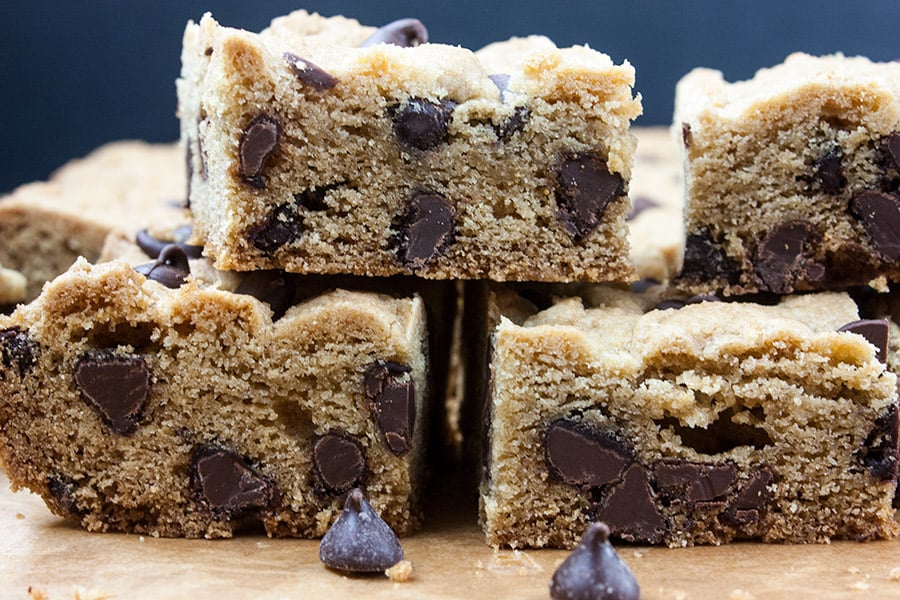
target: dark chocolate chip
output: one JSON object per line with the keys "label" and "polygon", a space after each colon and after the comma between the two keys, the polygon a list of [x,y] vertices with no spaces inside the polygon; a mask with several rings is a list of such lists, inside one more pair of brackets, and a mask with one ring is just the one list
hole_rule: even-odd
{"label": "dark chocolate chip", "polygon": [[322,539],[319,549],[319,560],[329,568],[344,571],[367,573],[382,572],[404,559],[403,550],[399,540],[394,532],[374,510],[358,487],[348,493],[343,511]]}
{"label": "dark chocolate chip", "polygon": [[606,208],[611,200],[624,194],[624,182],[620,174],[610,172],[606,161],[590,151],[564,154],[556,168],[556,179],[555,194],[559,219],[569,233],[576,241],[580,241],[590,234],[601,221]]}
{"label": "dark chocolate chip", "polygon": [[426,28],[418,19],[410,18],[405,18],[393,21],[381,27],[360,44],[360,47],[367,47],[382,43],[404,47],[414,47],[428,42],[428,32]]}
{"label": "dark chocolate chip", "polygon": [[151,372],[144,359],[138,355],[126,355],[105,351],[95,351],[83,355],[77,362],[74,372],[74,380],[82,398],[90,407],[96,411],[106,425],[116,434],[127,435],[134,431],[142,418],[144,409],[148,400],[151,386]]}
{"label": "dark chocolate chip", "polygon": [[885,137],[884,144],[888,154],[892,159],[894,168],[900,170],[900,132],[893,132]]}
{"label": "dark chocolate chip", "polygon": [[315,470],[326,489],[333,494],[343,493],[358,485],[366,469],[366,459],[364,451],[360,443],[354,438],[345,434],[330,433],[317,438],[313,445],[313,457]]}
{"label": "dark chocolate chip", "polygon": [[675,461],[667,460],[656,464],[654,472],[657,488],[662,496],[691,503],[709,501],[720,498],[729,492],[735,478],[735,470],[733,465],[729,463],[721,464],[708,464],[685,461]]}
{"label": "dark chocolate chip", "polygon": [[847,182],[842,173],[843,150],[839,147],[835,147],[827,152],[813,163],[816,177],[820,184],[823,192],[834,195],[839,193]]}
{"label": "dark chocolate chip", "polygon": [[626,220],[629,221],[634,220],[638,215],[647,210],[661,206],[656,201],[644,196],[638,196],[633,199],[631,208],[626,216]]}
{"label": "dark chocolate chip", "polygon": [[213,47],[207,47],[204,52],[204,53],[206,56],[210,56],[212,55],[214,51]]}
{"label": "dark chocolate chip", "polygon": [[692,143],[692,129],[690,123],[682,123],[682,141],[685,148],[689,148]]}
{"label": "dark chocolate chip", "polygon": [[869,236],[875,249],[885,258],[890,261],[900,261],[900,199],[895,195],[872,191],[866,191],[855,197],[851,203],[851,209]]}
{"label": "dark chocolate chip", "polygon": [[66,518],[80,518],[86,512],[79,508],[75,495],[75,486],[73,482],[59,475],[51,475],[47,481],[47,487],[50,497],[49,505],[53,513]]}
{"label": "dark chocolate chip", "polygon": [[755,274],[759,278],[762,289],[778,294],[791,294],[801,283],[816,284],[826,275],[824,266],[809,257],[813,246],[817,243],[820,236],[814,225],[805,221],[794,220],[783,223],[768,233],[759,244],[754,261]]}
{"label": "dark chocolate chip", "polygon": [[392,362],[383,362],[379,361],[370,366],[364,374],[363,389],[370,410],[379,428],[384,435],[386,444],[390,451],[398,456],[404,454],[412,448],[416,409],[416,396],[415,387],[410,375],[410,367]]}
{"label": "dark chocolate chip", "polygon": [[394,132],[399,141],[404,144],[423,151],[431,149],[447,141],[452,114],[457,103],[447,99],[442,100],[437,104],[421,98],[411,98],[403,105],[394,106],[389,110],[394,124]]}
{"label": "dark chocolate chip", "polygon": [[325,197],[329,192],[338,188],[341,184],[330,184],[315,188],[303,190],[302,192],[293,194],[294,199],[298,205],[309,211],[316,212],[327,210],[328,207],[325,201]]}
{"label": "dark chocolate chip", "polygon": [[715,241],[708,230],[702,228],[698,233],[687,234],[684,252],[683,267],[678,277],[689,281],[706,282],[718,282],[722,280],[732,285],[737,283],[740,279],[740,266],[728,256],[725,249],[721,243]]}
{"label": "dark chocolate chip", "polygon": [[841,332],[847,331],[861,335],[877,349],[876,358],[882,362],[886,362],[887,355],[889,331],[890,329],[888,320],[884,319],[865,319],[851,322],[844,325],[837,330]]}
{"label": "dark chocolate chip", "polygon": [[270,506],[274,498],[274,485],[251,467],[245,459],[228,449],[210,445],[201,445],[194,450],[191,459],[191,485],[202,501],[212,510],[230,515],[241,513],[251,509],[264,508]]}
{"label": "dark chocolate chip", "polygon": [[280,125],[274,117],[267,114],[260,114],[247,126],[240,141],[239,154],[240,159],[238,172],[242,180],[252,187],[259,189],[265,188],[265,181],[261,173],[267,161],[277,148],[280,138]]}
{"label": "dark chocolate chip", "polygon": [[704,303],[705,302],[721,302],[721,298],[713,294],[698,294],[683,300],[674,298],[662,300],[656,304],[654,308],[657,310],[667,310],[674,309],[676,310],[688,305]]}
{"label": "dark chocolate chip", "polygon": [[[136,243],[147,256],[156,259],[165,246],[174,244],[183,250],[189,259],[196,259],[202,257],[203,246],[187,244],[185,240],[190,239],[190,234],[184,236],[182,231],[177,230],[173,240],[165,240],[154,237],[149,233],[147,229],[142,229],[136,233]],[[190,229],[190,224],[186,226]]]}
{"label": "dark chocolate chip", "polygon": [[38,346],[23,329],[17,326],[0,330],[0,354],[4,368],[15,370],[19,377],[23,377],[32,370],[37,361]]}
{"label": "dark chocolate chip", "polygon": [[494,127],[494,129],[499,141],[504,142],[508,141],[512,136],[522,130],[530,117],[530,110],[522,106],[516,106],[513,113],[503,124]]}
{"label": "dark chocolate chip", "polygon": [[308,60],[300,57],[290,52],[284,52],[283,58],[296,78],[302,83],[310,88],[317,93],[323,93],[335,87],[338,83],[338,79]]}
{"label": "dark chocolate chip", "polygon": [[158,282],[169,288],[176,289],[185,283],[191,271],[187,255],[181,247],[175,244],[168,244],[162,248],[157,259],[152,262],[135,266],[134,270],[150,279]]}
{"label": "dark chocolate chip", "polygon": [[832,288],[856,286],[862,286],[878,277],[882,261],[877,252],[870,248],[855,242],[844,242],[841,246],[826,255],[826,275],[824,287]]}
{"label": "dark chocolate chip", "polygon": [[415,195],[408,204],[403,215],[398,238],[398,257],[401,264],[413,271],[418,271],[445,253],[454,241],[456,228],[456,207],[443,196],[432,193],[421,193]]}
{"label": "dark chocolate chip", "polygon": [[900,436],[897,431],[900,427],[900,412],[896,403],[890,406],[885,413],[876,420],[858,455],[865,466],[871,472],[873,476],[883,481],[890,481],[898,478],[898,461],[900,461]]}
{"label": "dark chocolate chip", "polygon": [[241,280],[234,293],[250,295],[268,304],[273,313],[272,317],[273,321],[279,320],[294,303],[296,287],[296,279],[282,270],[260,270],[243,273]]}
{"label": "dark chocolate chip", "polygon": [[610,489],[607,496],[601,503],[596,512],[596,519],[608,523],[612,533],[627,541],[656,544],[662,541],[667,526],[656,504],[656,498],[643,468],[634,462],[625,472],[622,483]]}
{"label": "dark chocolate chip", "polygon": [[662,282],[653,278],[642,278],[635,282],[631,286],[631,291],[635,293],[645,293],[654,288],[655,287],[662,285]]}
{"label": "dark chocolate chip", "polygon": [[580,543],[555,571],[550,584],[550,597],[557,600],[639,600],[641,596],[639,586],[634,575],[609,542],[610,528],[603,522],[590,525]]}
{"label": "dark chocolate chip", "polygon": [[544,439],[545,459],[552,473],[566,483],[574,486],[593,487],[605,485],[620,479],[626,468],[633,460],[633,453],[624,444],[608,434],[593,430],[586,425],[565,420],[557,420],[548,427]]}
{"label": "dark chocolate chip", "polygon": [[767,488],[774,480],[774,474],[768,465],[762,465],[751,472],[750,477],[729,505],[723,514],[724,521],[736,526],[745,526],[754,524],[759,521],[772,497],[772,492]]}
{"label": "dark chocolate chip", "polygon": [[493,82],[500,92],[502,97],[508,90],[510,78],[509,74],[499,73],[501,74],[493,74],[489,75],[489,79]]}
{"label": "dark chocolate chip", "polygon": [[252,245],[265,254],[271,254],[286,244],[299,239],[303,231],[303,218],[291,204],[282,204],[275,208],[265,220],[248,232],[248,238]]}

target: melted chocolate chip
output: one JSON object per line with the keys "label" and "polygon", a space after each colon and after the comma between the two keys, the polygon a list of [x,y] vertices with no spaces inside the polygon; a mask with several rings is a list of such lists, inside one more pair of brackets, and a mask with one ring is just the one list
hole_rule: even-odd
{"label": "melted chocolate chip", "polygon": [[881,259],[873,250],[855,242],[845,242],[838,248],[828,253],[826,257],[826,266],[825,287],[832,288],[864,285],[877,277],[880,269]]}
{"label": "melted chocolate chip", "polygon": [[424,151],[429,150],[447,141],[452,114],[457,103],[446,99],[442,100],[437,104],[421,98],[412,98],[403,105],[394,106],[390,110],[394,125],[394,132],[399,141],[405,145]]}
{"label": "melted chocolate chip", "polygon": [[389,23],[381,27],[360,44],[360,47],[367,47],[382,43],[404,47],[414,47],[428,42],[428,32],[424,25],[417,19],[411,18],[404,18]]}
{"label": "melted chocolate chip", "polygon": [[808,256],[812,246],[818,242],[819,234],[814,225],[804,221],[789,221],[778,226],[767,234],[759,244],[754,262],[755,273],[764,289],[779,294],[791,294],[801,282],[815,284],[825,276],[825,267]]}
{"label": "melted chocolate chip", "polygon": [[763,465],[754,470],[739,492],[729,505],[723,514],[723,520],[735,526],[745,526],[757,523],[763,515],[766,508],[772,497],[772,492],[767,488],[774,480],[774,474],[769,466]]}
{"label": "melted chocolate chip", "polygon": [[171,289],[176,289],[185,283],[191,272],[188,258],[181,246],[170,244],[163,247],[155,261],[135,266],[134,270],[150,279],[158,282]]}
{"label": "melted chocolate chip", "polygon": [[619,173],[611,173],[605,160],[591,152],[567,153],[557,166],[555,194],[559,219],[569,233],[578,242],[589,235],[601,221],[606,208],[611,200],[624,194],[624,181]]}
{"label": "melted chocolate chip", "polygon": [[171,241],[163,240],[155,237],[150,234],[147,229],[143,229],[137,232],[136,237],[136,243],[146,255],[155,260],[166,245],[177,245],[191,259],[196,259],[202,257],[203,246],[187,244],[185,240],[190,239],[190,225],[186,225],[187,230],[177,229]]}
{"label": "melted chocolate chip", "polygon": [[266,183],[261,173],[269,158],[277,148],[280,138],[280,125],[275,118],[267,114],[261,114],[250,123],[244,132],[240,142],[239,151],[240,160],[238,172],[242,180],[252,187],[259,189],[265,188]]}
{"label": "melted chocolate chip", "polygon": [[22,328],[16,326],[0,330],[0,356],[5,369],[15,369],[19,377],[23,377],[32,370],[37,361],[38,346]]}
{"label": "melted chocolate chip", "polygon": [[75,384],[82,398],[91,408],[95,410],[111,431],[120,435],[127,435],[133,432],[141,420],[149,395],[151,383],[151,373],[149,367],[141,356],[116,354],[108,351],[98,351],[88,353],[81,357],[75,366],[74,375]]}
{"label": "melted chocolate chip", "polygon": [[734,466],[728,463],[724,464],[707,464],[685,461],[664,461],[657,464],[654,468],[654,472],[657,488],[662,496],[691,503],[711,501],[725,496],[730,490],[735,478],[735,471]]}
{"label": "melted chocolate chip", "polygon": [[590,526],[579,544],[555,571],[550,584],[550,597],[555,600],[639,600],[641,596],[638,584],[633,574],[609,542],[610,527],[601,522]]}
{"label": "melted chocolate chip", "polygon": [[522,130],[530,117],[530,110],[522,106],[516,106],[513,113],[503,124],[494,127],[494,129],[499,141],[504,142],[508,141],[512,136]]}
{"label": "melted chocolate chip", "polygon": [[886,362],[888,345],[889,329],[889,322],[885,319],[879,319],[875,320],[859,320],[848,323],[838,329],[839,333],[847,331],[861,335],[877,349],[876,356],[879,361]]}
{"label": "melted chocolate chip", "polygon": [[840,193],[847,181],[842,174],[843,150],[839,147],[835,147],[827,152],[813,163],[816,178],[819,182],[824,193],[834,195]]}
{"label": "melted chocolate chip", "polygon": [[343,493],[358,485],[366,469],[366,460],[364,451],[360,443],[354,438],[345,434],[330,433],[317,438],[313,445],[313,457],[315,470],[326,489],[333,494]]}
{"label": "melted chocolate chip", "polygon": [[275,321],[281,318],[294,302],[296,287],[296,279],[283,271],[279,270],[260,270],[243,273],[241,280],[234,293],[250,295],[263,302],[267,303],[272,311],[272,320]]}
{"label": "melted chocolate chip", "polygon": [[414,383],[410,377],[410,367],[391,362],[376,362],[367,369],[364,375],[363,390],[368,402],[369,409],[385,438],[386,445],[393,454],[400,455],[407,453],[412,447],[416,410],[416,400]]}
{"label": "melted chocolate chip", "polygon": [[323,93],[335,87],[338,83],[338,79],[308,60],[300,57],[290,52],[284,52],[283,58],[296,78],[302,83],[316,93]]}
{"label": "melted chocolate chip", "polygon": [[403,550],[399,540],[393,531],[374,510],[359,489],[353,489],[348,493],[343,511],[322,539],[319,548],[319,558],[324,565],[330,568],[343,571],[371,573],[383,572],[403,559]]}
{"label": "melted chocolate chip", "polygon": [[898,478],[898,461],[900,461],[900,436],[897,431],[900,427],[900,412],[896,403],[890,406],[886,412],[875,421],[873,428],[867,437],[858,455],[863,464],[873,476],[883,481],[890,481]]}
{"label": "melted chocolate chip", "polygon": [[644,469],[635,462],[625,472],[622,483],[612,488],[597,509],[596,518],[609,524],[612,533],[627,541],[656,544],[661,542],[666,530],[666,524],[656,504],[656,499]]}
{"label": "melted chocolate chip", "polygon": [[191,484],[200,499],[212,510],[231,515],[241,513],[248,510],[268,507],[274,500],[274,486],[248,464],[246,460],[231,450],[211,445],[202,445],[195,449],[191,458]]}
{"label": "melted chocolate chip", "polygon": [[601,486],[619,480],[625,470],[633,460],[633,454],[630,449],[610,435],[591,429],[585,425],[565,420],[558,420],[551,424],[544,437],[545,459],[552,473],[564,482],[573,486],[592,487]]}
{"label": "melted chocolate chip", "polygon": [[722,244],[715,241],[708,230],[702,229],[697,233],[687,234],[682,269],[679,277],[689,281],[705,282],[709,281],[716,282],[723,280],[729,284],[734,285],[740,280],[740,266],[728,256]]}
{"label": "melted chocolate chip", "polygon": [[445,198],[435,193],[421,193],[414,196],[407,206],[402,219],[398,239],[398,257],[401,264],[414,272],[423,268],[435,259],[444,254],[454,241],[456,226],[456,207]]}
{"label": "melted chocolate chip", "polygon": [[851,203],[851,209],[869,236],[874,247],[884,258],[890,261],[900,261],[900,198],[892,194],[872,191],[867,191],[855,197]]}
{"label": "melted chocolate chip", "polygon": [[72,481],[59,475],[51,475],[47,481],[47,487],[50,497],[49,505],[54,513],[66,518],[79,518],[83,516],[85,511],[81,510],[75,498],[75,486]]}
{"label": "melted chocolate chip", "polygon": [[300,238],[303,231],[303,219],[290,204],[282,204],[273,210],[265,221],[248,231],[248,238],[252,245],[265,254],[270,255],[283,246]]}
{"label": "melted chocolate chip", "polygon": [[661,206],[656,201],[644,196],[638,196],[632,200],[632,206],[626,217],[627,222],[635,219],[638,215],[647,210]]}

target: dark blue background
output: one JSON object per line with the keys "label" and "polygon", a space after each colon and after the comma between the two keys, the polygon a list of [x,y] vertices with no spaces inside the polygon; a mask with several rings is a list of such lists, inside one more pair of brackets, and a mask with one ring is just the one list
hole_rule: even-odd
{"label": "dark blue background", "polygon": [[515,35],[543,33],[560,45],[587,44],[610,55],[617,63],[627,58],[637,69],[636,89],[643,95],[645,112],[638,125],[668,124],[671,117],[673,88],[678,78],[696,65],[722,69],[729,80],[748,78],[758,68],[778,63],[790,52],[864,54],[881,61],[900,58],[900,0],[861,1],[759,0],[752,2],[717,0],[679,1],[646,0],[624,1],[538,2],[531,0],[433,2],[345,0],[294,2],[285,1],[103,0],[68,2],[0,0],[0,193],[26,181],[46,178],[53,169],[111,139],[138,138],[159,142],[177,139],[174,81],[180,71],[180,43],[185,22],[209,9],[221,24],[255,30],[265,27],[271,18],[301,7],[327,15],[344,14],[376,26],[400,17],[417,16],[428,26],[432,40],[474,48]]}

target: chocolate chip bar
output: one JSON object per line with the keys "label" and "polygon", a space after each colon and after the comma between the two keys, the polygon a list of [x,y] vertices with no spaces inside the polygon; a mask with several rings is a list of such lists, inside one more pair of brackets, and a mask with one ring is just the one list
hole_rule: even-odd
{"label": "chocolate chip bar", "polygon": [[275,273],[249,273],[237,288],[204,284],[190,272],[191,263],[182,249],[171,244],[154,260],[134,268],[121,260],[92,266],[83,259],[47,286],[37,300],[0,319],[0,460],[14,488],[26,487],[40,495],[52,511],[93,531],[127,531],[159,536],[226,538],[242,528],[261,525],[270,536],[321,537],[341,510],[346,492],[358,487],[395,531],[407,534],[419,520],[416,500],[423,463],[428,396],[424,306],[418,297],[398,298],[372,293],[334,290],[293,305],[285,300],[285,281]]}
{"label": "chocolate chip bar", "polygon": [[871,323],[860,323],[856,305],[846,294],[835,292],[786,297],[777,305],[704,301],[667,309],[654,309],[655,299],[616,290],[595,289],[590,298],[567,298],[519,323],[504,317],[493,334],[486,422],[489,432],[481,502],[483,524],[489,544],[519,547],[573,547],[591,521],[607,522],[615,539],[672,546],[724,543],[740,539],[798,543],[825,542],[834,538],[868,539],[889,538],[900,532],[891,505],[898,469],[898,417],[897,378],[885,368],[881,336],[867,337]]}
{"label": "chocolate chip bar", "polygon": [[427,32],[417,21],[374,29],[343,18],[329,19],[299,11],[278,19],[259,35],[221,26],[208,14],[186,28],[178,93],[182,140],[190,158],[190,202],[198,231],[218,269],[281,269],[297,273],[410,274],[433,279],[479,278],[550,281],[582,280],[627,281],[632,278],[625,223],[634,141],[628,125],[642,110],[632,91],[634,68],[585,47],[561,49],[545,38],[533,37],[494,44],[476,53],[457,47],[427,43]]}
{"label": "chocolate chip bar", "polygon": [[699,68],[686,76],[677,86],[675,124],[683,138],[686,190],[686,249],[678,286],[693,293],[721,292],[727,295],[770,291],[776,294],[868,284],[883,291],[886,281],[900,280],[900,63],[873,63],[864,58],[837,55],[817,57],[794,53],[781,65],[759,71],[752,80],[727,84],[719,72]]}

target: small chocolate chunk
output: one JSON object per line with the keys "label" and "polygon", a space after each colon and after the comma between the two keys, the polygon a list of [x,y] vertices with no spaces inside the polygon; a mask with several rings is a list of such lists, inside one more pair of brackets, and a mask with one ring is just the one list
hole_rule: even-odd
{"label": "small chocolate chunk", "polygon": [[375,573],[382,572],[401,561],[404,556],[402,547],[398,538],[394,532],[376,512],[366,499],[360,489],[356,488],[348,493],[343,511],[322,539],[319,548],[319,560],[329,568],[344,571],[367,573]]}
{"label": "small chocolate chunk", "polygon": [[893,168],[900,170],[900,132],[893,132],[884,138],[884,145],[888,155],[891,157],[893,164]]}
{"label": "small chocolate chunk", "polygon": [[631,208],[626,217],[627,222],[635,219],[638,215],[647,210],[661,206],[657,202],[645,196],[638,196],[633,199]]}
{"label": "small chocolate chunk", "polygon": [[879,361],[886,362],[887,355],[889,331],[890,329],[888,320],[884,319],[866,320],[864,319],[851,322],[844,325],[837,330],[840,332],[848,331],[862,336],[873,345],[877,350],[876,356]]}
{"label": "small chocolate chunk", "polygon": [[270,255],[283,246],[300,238],[303,232],[303,217],[299,215],[294,207],[289,204],[282,204],[275,208],[265,220],[257,226],[249,230],[248,238],[252,245],[265,254]]}
{"label": "small chocolate chunk", "polygon": [[418,19],[410,18],[403,18],[391,22],[381,27],[360,44],[360,47],[367,47],[382,43],[404,47],[414,47],[428,42],[428,32],[426,28]]}
{"label": "small chocolate chunk", "polygon": [[176,230],[173,240],[168,241],[154,237],[145,228],[138,231],[135,239],[136,243],[147,256],[154,259],[158,258],[164,247],[168,245],[175,245],[182,249],[189,259],[196,259],[202,257],[203,246],[187,244],[185,240],[190,239],[190,225],[186,225],[189,228],[186,236],[183,231]]}
{"label": "small chocolate chunk", "polygon": [[338,83],[338,79],[308,60],[300,57],[290,52],[284,52],[283,58],[288,65],[290,69],[299,81],[316,93],[323,93],[335,87]]}
{"label": "small chocolate chunk", "polygon": [[17,326],[0,330],[0,356],[5,369],[14,369],[19,377],[23,377],[32,370],[37,361],[38,346],[23,329]]}
{"label": "small chocolate chunk", "polygon": [[825,276],[825,267],[808,256],[820,237],[814,225],[805,221],[794,220],[783,223],[768,233],[759,244],[754,261],[754,268],[762,288],[777,294],[789,294],[795,291],[800,283],[816,284]]}
{"label": "small chocolate chunk", "polygon": [[608,541],[610,530],[609,526],[601,522],[590,525],[580,543],[555,571],[550,584],[550,597],[555,600],[639,600],[641,596],[639,586],[632,572]]}
{"label": "small chocolate chunk", "polygon": [[512,136],[522,130],[530,117],[530,110],[522,106],[516,106],[512,115],[502,124],[494,127],[495,132],[499,141],[504,142],[508,141]]}
{"label": "small chocolate chunk", "polygon": [[613,487],[597,509],[596,519],[608,523],[612,533],[627,541],[655,544],[661,542],[666,530],[666,524],[656,504],[656,498],[643,468],[634,462],[626,471],[621,484]]}
{"label": "small chocolate chunk", "polygon": [[718,282],[722,279],[729,284],[736,284],[740,279],[740,266],[728,256],[722,244],[714,240],[708,230],[702,228],[699,232],[688,234],[686,238],[682,270],[678,277],[688,281],[707,282]]}
{"label": "small chocolate chunk", "polygon": [[263,302],[267,303],[272,311],[272,320],[276,321],[282,317],[288,309],[293,305],[296,291],[296,278],[280,270],[260,270],[243,273],[241,280],[234,293],[250,295]]}
{"label": "small chocolate chunk", "polygon": [[721,302],[721,298],[713,294],[697,294],[685,299],[681,299],[673,298],[662,300],[656,304],[654,308],[657,310],[667,310],[674,309],[676,310],[688,305],[704,303],[705,302]]}
{"label": "small chocolate chunk", "polygon": [[273,501],[275,492],[273,484],[251,467],[245,459],[229,449],[210,445],[201,445],[194,450],[191,459],[191,484],[200,499],[212,510],[230,515],[234,515],[248,510],[269,507]]}
{"label": "small chocolate chunk", "polygon": [[692,129],[690,123],[682,123],[682,141],[685,148],[689,148],[692,143]]}
{"label": "small chocolate chunk", "polygon": [[252,187],[259,189],[265,188],[265,181],[261,173],[267,161],[277,148],[280,138],[280,125],[274,117],[267,114],[259,114],[248,126],[244,132],[240,141],[239,154],[240,159],[238,172],[242,180]]}
{"label": "small chocolate chunk", "polygon": [[368,401],[369,409],[385,438],[386,445],[393,454],[400,455],[407,453],[412,448],[416,410],[415,386],[410,376],[410,367],[387,361],[380,361],[371,365],[364,374],[363,387],[364,394]]}
{"label": "small chocolate chunk", "polygon": [[456,227],[456,208],[452,203],[442,196],[432,193],[421,193],[414,196],[407,206],[402,218],[398,239],[398,258],[401,264],[414,272],[420,270],[445,253],[454,242]]}
{"label": "small chocolate chunk", "polygon": [[834,195],[840,193],[846,183],[846,180],[842,173],[843,150],[837,146],[827,152],[813,163],[816,178],[819,182],[824,193]]}
{"label": "small chocolate chunk", "polygon": [[558,211],[558,218],[575,241],[580,241],[589,235],[601,221],[606,208],[610,201],[624,194],[624,181],[621,175],[610,172],[606,161],[590,151],[565,154],[556,168],[556,181],[555,194]]}
{"label": "small chocolate chunk", "polygon": [[47,483],[47,487],[50,497],[48,503],[48,507],[53,513],[65,518],[76,519],[80,519],[86,512],[79,508],[75,495],[75,486],[73,482],[67,478],[55,474],[48,477]]}
{"label": "small chocolate chunk", "polygon": [[866,191],[855,197],[851,203],[851,209],[870,238],[875,249],[886,259],[893,262],[900,260],[900,198],[892,194],[872,191]]}
{"label": "small chocolate chunk", "polygon": [[301,192],[293,194],[294,199],[298,205],[308,211],[317,212],[327,210],[328,206],[325,200],[327,194],[345,183],[341,182],[304,190]]}
{"label": "small chocolate chunk", "polygon": [[191,272],[188,257],[180,246],[173,244],[168,244],[162,248],[157,259],[152,262],[135,266],[134,270],[144,275],[149,279],[156,281],[171,289],[176,289],[185,283]]}
{"label": "small chocolate chunk", "polygon": [[557,420],[548,427],[544,440],[545,450],[545,459],[552,473],[566,483],[575,486],[592,487],[605,485],[620,479],[625,470],[633,460],[633,453],[624,444],[608,434],[594,430],[586,425],[565,420]]}
{"label": "small chocolate chunk", "polygon": [[890,481],[898,478],[898,461],[900,461],[900,436],[897,431],[900,427],[900,412],[896,403],[891,405],[883,415],[877,418],[858,455],[865,466],[871,472],[873,476],[883,481]]}
{"label": "small chocolate chunk", "polygon": [[118,354],[108,351],[96,351],[87,353],[80,358],[75,366],[74,377],[75,384],[83,400],[96,411],[106,425],[116,434],[127,435],[134,431],[142,418],[144,409],[148,400],[151,386],[151,372],[145,360],[139,355]]}
{"label": "small chocolate chunk", "polygon": [[394,106],[389,111],[393,120],[395,136],[405,145],[424,151],[429,150],[447,141],[452,114],[457,103],[447,99],[442,100],[437,104],[421,98],[411,98],[403,105]]}
{"label": "small chocolate chunk", "polygon": [[315,470],[326,489],[333,494],[343,493],[358,485],[366,469],[366,458],[361,444],[354,438],[345,434],[329,433],[316,439],[313,445],[313,457]]}
{"label": "small chocolate chunk", "polygon": [[772,492],[767,488],[774,480],[774,472],[766,465],[762,465],[751,472],[750,477],[723,513],[723,519],[728,523],[735,526],[745,526],[757,523],[762,517],[768,504],[772,498]]}
{"label": "small chocolate chunk", "polygon": [[707,464],[685,461],[662,461],[655,466],[654,472],[657,488],[662,496],[691,503],[710,501],[720,498],[729,492],[735,478],[735,467],[731,464]]}

